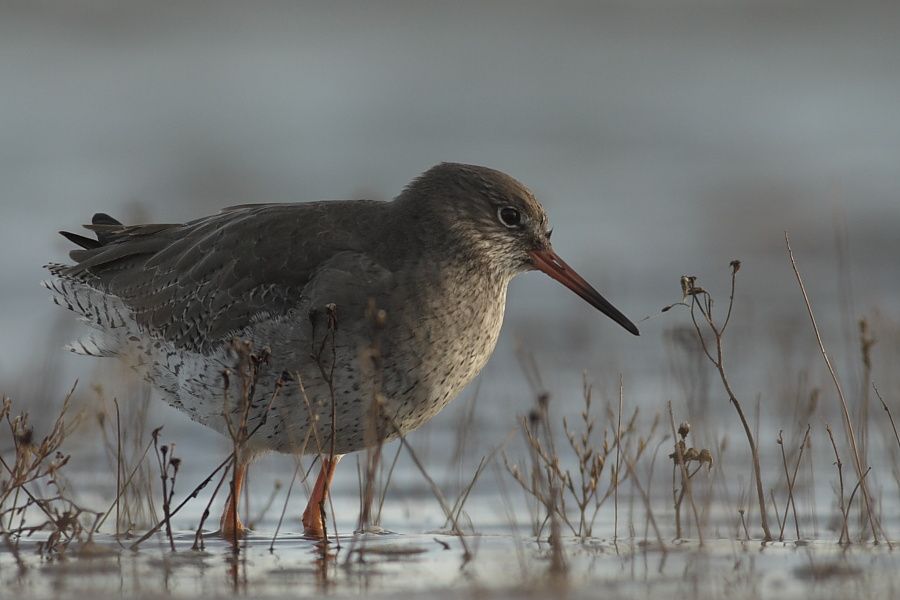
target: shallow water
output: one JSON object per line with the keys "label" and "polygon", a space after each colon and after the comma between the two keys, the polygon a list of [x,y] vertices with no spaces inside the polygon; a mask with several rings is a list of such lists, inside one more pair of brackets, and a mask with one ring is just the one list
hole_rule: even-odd
{"label": "shallow water", "polygon": [[[308,495],[303,483],[296,482],[289,501],[284,500],[294,463],[287,456],[262,457],[249,472],[249,501],[254,530],[237,551],[213,531],[224,494],[215,501],[205,528],[205,550],[192,550],[195,530],[216,480],[172,518],[174,553],[162,531],[132,550],[133,536],[116,541],[111,520],[88,545],[73,544],[63,556],[41,556],[38,544],[45,532],[20,540],[21,571],[12,552],[0,546],[0,577],[4,589],[20,598],[84,598],[228,597],[235,595],[264,598],[370,595],[395,598],[436,597],[539,598],[612,596],[626,598],[801,598],[892,597],[900,587],[897,553],[889,543],[856,542],[861,530],[854,510],[850,523],[853,545],[837,545],[840,525],[834,505],[835,476],[829,458],[816,456],[814,482],[801,473],[796,492],[802,541],[761,543],[753,496],[748,504],[743,440],[737,437],[708,473],[705,468],[692,480],[702,521],[702,546],[686,503],[682,511],[686,539],[675,541],[669,468],[661,456],[652,479],[642,458],[638,472],[652,500],[653,516],[661,531],[662,545],[656,538],[639,495],[628,481],[620,489],[617,510],[612,498],[599,511],[592,536],[581,540],[562,528],[562,573],[555,571],[546,527],[538,539],[532,534],[529,504],[497,458],[484,472],[466,501],[459,524],[466,536],[450,535],[443,509],[420,472],[411,464],[408,451],[402,450],[380,518],[385,532],[355,535],[359,493],[354,456],[345,459],[338,470],[331,503],[339,534],[324,544],[301,536],[298,516]],[[451,505],[473,474],[483,449],[498,442],[491,430],[477,425],[461,458],[453,459],[448,451],[459,443],[439,428],[413,433],[413,447]],[[176,421],[167,423],[161,438],[184,460],[173,501],[178,504],[228,452],[225,443],[194,424]],[[104,511],[114,493],[115,480],[77,435],[71,441],[79,449],[66,476],[80,504]],[[883,478],[878,488],[882,523],[888,534],[900,531],[895,492]],[[780,457],[769,449],[763,455],[764,479],[781,505],[785,497],[777,471]],[[513,440],[502,439],[512,460],[522,460],[528,453]],[[744,506],[752,540],[747,541],[735,509]],[[795,539],[793,516],[785,523],[785,540]],[[398,446],[394,443],[384,447],[385,462],[391,460]],[[276,480],[281,481],[270,507],[264,510]],[[879,475],[890,470],[889,464],[875,464]],[[282,509],[285,518],[273,542]],[[816,436],[816,452],[823,451]]]}
{"label": "shallow water", "polygon": [[193,532],[175,532],[176,553],[160,541],[149,542],[138,552],[121,549],[110,536],[98,536],[92,545],[63,560],[43,562],[32,554],[34,541],[21,544],[27,570],[20,573],[7,553],[0,556],[4,589],[22,598],[92,598],[223,597],[235,594],[259,598],[369,595],[375,597],[498,597],[611,597],[760,598],[801,598],[892,597],[900,585],[894,554],[886,546],[858,545],[848,549],[832,543],[771,543],[707,540],[702,548],[695,542],[668,544],[663,552],[658,546],[597,540],[564,540],[565,573],[551,575],[548,544],[502,534],[467,537],[475,557],[465,562],[458,537],[431,532],[343,537],[323,550],[319,544],[294,534],[282,534],[270,552],[271,537],[256,534],[247,538],[236,556],[228,543],[208,537],[205,551],[192,551]]}

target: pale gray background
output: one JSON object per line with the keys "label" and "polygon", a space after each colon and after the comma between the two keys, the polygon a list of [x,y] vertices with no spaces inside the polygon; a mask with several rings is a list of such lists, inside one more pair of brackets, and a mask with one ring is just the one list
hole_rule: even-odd
{"label": "pale gray background", "polygon": [[[828,337],[847,340],[849,324],[839,317],[843,284],[851,318],[877,307],[889,319],[900,320],[900,7],[896,2],[721,1],[565,2],[326,2],[0,2],[0,332],[0,389],[16,392],[39,382],[51,384],[49,394],[90,375],[94,362],[62,355],[51,332],[72,321],[52,306],[39,286],[45,261],[63,259],[69,246],[55,231],[74,230],[97,210],[125,219],[176,221],[190,219],[235,203],[357,197],[392,198],[410,178],[440,160],[479,163],[506,170],[532,187],[550,210],[558,251],[634,320],[679,298],[678,276],[691,272],[724,295],[731,258],[743,258],[737,321],[744,331],[767,332],[797,324],[805,352],[815,361],[801,302],[784,253],[783,230],[790,230]],[[629,388],[657,407],[674,392],[666,387],[662,331],[686,318],[675,312],[640,324],[644,335],[635,340],[556,284],[535,273],[513,283],[504,338],[482,381],[507,419],[531,398],[512,355],[517,335],[543,361],[547,386],[578,386],[582,368],[602,377],[625,369]],[[771,366],[770,348],[735,342],[732,356]],[[840,279],[836,231],[846,230],[851,283]],[[751,371],[749,396],[764,386]]]}

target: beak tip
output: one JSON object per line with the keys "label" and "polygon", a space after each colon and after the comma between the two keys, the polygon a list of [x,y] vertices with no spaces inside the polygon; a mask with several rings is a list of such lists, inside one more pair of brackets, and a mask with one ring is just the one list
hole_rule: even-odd
{"label": "beak tip", "polygon": [[638,328],[623,314],[614,307],[573,270],[548,247],[544,249],[532,251],[531,255],[534,268],[543,272],[563,284],[600,311],[612,319],[633,335],[640,336]]}

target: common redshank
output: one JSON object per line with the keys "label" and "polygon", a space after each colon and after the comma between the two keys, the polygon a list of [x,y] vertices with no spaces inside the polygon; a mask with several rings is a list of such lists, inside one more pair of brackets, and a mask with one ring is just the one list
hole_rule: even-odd
{"label": "common redshank", "polygon": [[[124,225],[101,212],[86,226],[98,239],[61,232],[80,248],[69,253],[75,265],[48,264],[52,278],[45,283],[56,301],[93,326],[93,331],[68,347],[80,355],[121,357],[159,390],[169,403],[203,424],[229,436],[240,413],[253,435],[242,439],[232,490],[221,521],[221,532],[228,537],[245,532],[236,511],[247,463],[264,451],[319,455],[321,470],[302,519],[307,535],[322,536],[324,503],[339,457],[411,432],[443,409],[482,369],[495,347],[502,326],[508,282],[517,274],[537,269],[556,279],[635,336],[639,330],[552,250],[546,211],[524,185],[500,171],[478,166],[447,163],[435,166],[410,183],[393,201],[336,201],[305,203],[241,205],[183,224]],[[268,360],[258,366],[253,400],[226,391],[226,381],[240,359],[234,340],[256,349],[266,348]]]}

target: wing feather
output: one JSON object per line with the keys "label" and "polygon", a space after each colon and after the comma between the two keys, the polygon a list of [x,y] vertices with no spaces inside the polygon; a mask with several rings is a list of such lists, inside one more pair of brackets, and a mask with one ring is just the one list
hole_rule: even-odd
{"label": "wing feather", "polygon": [[230,208],[221,213],[183,224],[122,225],[106,215],[96,216],[92,225],[86,227],[98,234],[97,246],[73,251],[74,265],[54,265],[52,274],[120,299],[143,329],[182,348],[204,352],[226,341],[226,337],[251,324],[257,314],[283,314],[296,305],[311,277],[337,254],[347,252],[364,253],[371,249],[373,219],[377,220],[388,204],[374,201],[354,201],[350,211],[344,202],[252,205]]}

